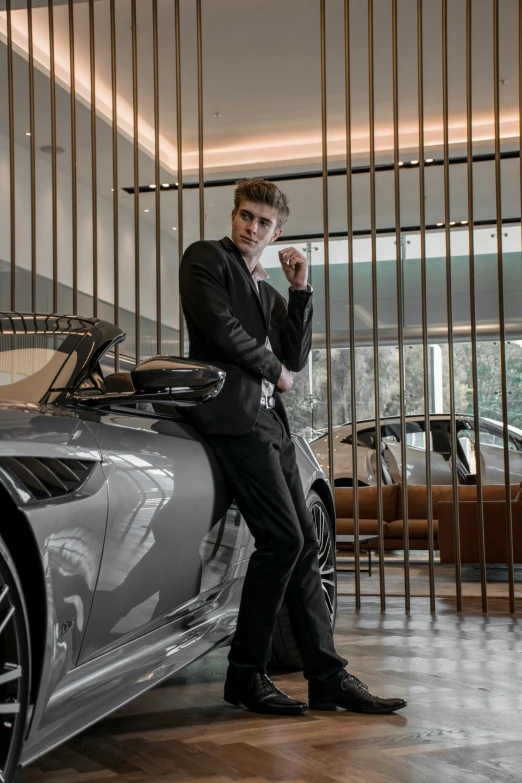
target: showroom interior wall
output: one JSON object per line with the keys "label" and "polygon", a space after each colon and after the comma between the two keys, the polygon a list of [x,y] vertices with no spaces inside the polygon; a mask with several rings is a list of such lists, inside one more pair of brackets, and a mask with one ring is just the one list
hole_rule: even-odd
{"label": "showroom interior wall", "polygon": [[[326,446],[325,467],[335,481],[337,425],[367,419],[378,423],[387,416],[400,417],[402,500],[406,526],[403,591],[406,611],[410,606],[407,494],[406,414],[429,417],[442,409],[451,417],[451,443],[457,442],[456,414],[469,416],[475,428],[474,454],[481,456],[480,416],[492,417],[504,431],[499,474],[508,500],[513,474],[507,425],[522,426],[521,317],[522,271],[520,225],[521,2],[514,0],[255,0],[240,5],[227,0],[0,0],[0,282],[3,307],[28,308],[32,280],[37,280],[36,305],[45,311],[53,307],[53,193],[57,203],[58,308],[73,308],[75,246],[77,253],[77,303],[82,312],[118,321],[128,336],[117,362],[163,353],[183,354],[187,347],[178,300],[177,275],[181,250],[199,237],[216,238],[228,233],[234,181],[257,174],[279,181],[293,209],[281,241],[301,248],[309,256],[314,290],[314,337],[310,361],[287,398],[294,429],[311,439],[322,435]],[[428,553],[430,606],[434,610],[436,593],[433,509],[431,505],[431,455],[424,449],[429,544]],[[379,583],[382,609],[386,606],[381,472],[377,470],[379,533]],[[510,610],[515,600],[511,505],[506,502],[506,519]],[[483,610],[488,608],[483,512],[479,512],[480,584]],[[31,261],[31,141],[35,147],[36,255]],[[275,247],[265,255],[272,283],[285,293]],[[452,448],[456,552],[460,542],[455,452]],[[459,554],[454,571],[456,606],[463,606]],[[30,75],[34,77],[34,139],[30,136]],[[476,459],[477,496],[482,510],[481,459]],[[355,602],[360,607],[361,584],[356,553]],[[357,441],[351,440],[352,473],[357,476]],[[72,108],[77,122],[73,145],[71,137]],[[53,145],[56,152],[57,179],[53,185]],[[11,269],[17,282],[12,303]],[[16,231],[10,235],[12,202]],[[360,535],[356,501],[355,537]],[[34,29],[30,48],[28,21]]]}

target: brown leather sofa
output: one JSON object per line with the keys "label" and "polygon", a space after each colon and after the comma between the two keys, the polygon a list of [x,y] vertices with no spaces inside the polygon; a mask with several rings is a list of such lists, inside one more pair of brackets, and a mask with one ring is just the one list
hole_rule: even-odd
{"label": "brown leather sofa", "polygon": [[[404,527],[402,501],[402,484],[382,486],[384,533],[384,549],[389,550],[403,550]],[[408,485],[408,512],[409,548],[413,550],[428,550],[427,494],[426,485]],[[449,540],[453,541],[453,521],[452,513],[450,518],[448,508],[453,509],[453,489],[451,485],[438,485],[432,487],[432,496],[434,543],[435,549],[439,549],[439,509],[444,508],[444,547],[445,556],[450,557]],[[359,520],[359,534],[378,535],[377,487],[363,487],[358,490]],[[335,499],[338,535],[354,534],[353,507],[353,488],[337,487],[335,491]],[[471,532],[473,528],[471,506],[475,507],[476,515],[476,487],[472,485],[463,485],[458,487],[459,507],[469,505],[470,509],[464,513],[470,521],[465,523],[464,529],[471,539],[476,537],[476,533]],[[483,485],[484,506],[492,502],[492,512],[488,511],[488,520],[495,518],[495,508],[499,509],[498,503],[502,504],[505,494],[504,485]],[[354,547],[349,544],[337,543],[337,550],[350,550]],[[511,486],[511,495],[513,500],[519,489],[519,484]],[[378,549],[378,543],[377,539],[371,542],[371,548]],[[522,503],[511,504],[522,508]],[[466,562],[479,562],[475,559]],[[506,562],[496,560],[491,562]]]}
{"label": "brown leather sofa", "polygon": [[[485,552],[486,564],[507,564],[507,538],[506,505],[505,500],[485,500],[483,505]],[[460,557],[462,563],[480,563],[478,536],[478,502],[461,502],[459,499]],[[438,539],[441,563],[455,563],[454,538],[454,508],[452,502],[440,502],[439,509]],[[513,535],[514,563],[522,564],[522,502],[511,502]]]}

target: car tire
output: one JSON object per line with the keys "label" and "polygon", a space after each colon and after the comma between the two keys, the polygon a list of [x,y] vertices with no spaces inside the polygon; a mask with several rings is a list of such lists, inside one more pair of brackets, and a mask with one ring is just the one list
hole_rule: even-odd
{"label": "car tire", "polygon": [[[314,521],[320,544],[319,555],[319,561],[324,591],[331,617],[332,628],[335,624],[337,603],[337,584],[335,560],[336,554],[334,525],[322,500],[315,491],[311,491],[307,498],[307,505]],[[272,671],[302,670],[303,663],[297,647],[286,606],[284,602],[278,617],[272,638],[271,655],[268,668]]]}
{"label": "car tire", "polygon": [[25,734],[29,701],[30,685],[30,651],[28,618],[22,588],[14,563],[2,538],[0,537],[0,718],[0,773],[5,783],[12,783],[17,775]]}

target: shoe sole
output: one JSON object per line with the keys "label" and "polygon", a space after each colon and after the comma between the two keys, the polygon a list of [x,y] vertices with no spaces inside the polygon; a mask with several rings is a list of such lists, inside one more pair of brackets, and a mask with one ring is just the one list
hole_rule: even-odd
{"label": "shoe sole", "polygon": [[302,715],[307,711],[308,707],[304,706],[299,708],[294,707],[290,708],[272,709],[264,709],[261,707],[255,709],[242,702],[236,697],[232,696],[229,694],[225,694],[224,699],[227,703],[237,707],[244,707],[249,710],[256,713],[261,714],[286,715]]}
{"label": "shoe sole", "polygon": [[310,702],[309,705],[310,710],[321,711],[350,711],[365,714],[390,714],[406,707],[408,702],[405,702],[399,706],[386,709],[366,709],[356,706],[351,706],[349,707],[335,703]]}

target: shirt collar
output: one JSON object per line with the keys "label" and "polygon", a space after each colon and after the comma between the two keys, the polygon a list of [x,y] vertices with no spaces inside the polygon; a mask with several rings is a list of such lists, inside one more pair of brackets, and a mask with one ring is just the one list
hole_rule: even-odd
{"label": "shirt collar", "polygon": [[[250,273],[254,281],[258,282],[269,278],[269,275],[263,267],[259,260],[255,267]],[[238,248],[230,237],[226,237],[233,246],[237,253],[239,252]]]}

